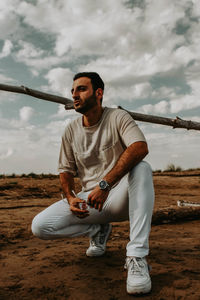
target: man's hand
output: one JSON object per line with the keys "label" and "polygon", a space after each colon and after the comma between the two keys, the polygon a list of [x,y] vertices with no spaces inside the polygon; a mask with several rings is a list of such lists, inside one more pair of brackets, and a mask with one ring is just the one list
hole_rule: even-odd
{"label": "man's hand", "polygon": [[99,210],[100,212],[102,209],[103,205],[106,200],[108,196],[109,192],[108,190],[102,190],[98,187],[100,186],[96,186],[93,190],[88,196],[88,198],[87,203],[92,207]]}
{"label": "man's hand", "polygon": [[81,203],[85,203],[85,201],[81,199],[77,198],[70,198],[69,202],[70,208],[70,209],[74,215],[75,215],[80,218],[84,218],[88,216],[89,216],[89,211],[85,209],[80,209],[79,204]]}

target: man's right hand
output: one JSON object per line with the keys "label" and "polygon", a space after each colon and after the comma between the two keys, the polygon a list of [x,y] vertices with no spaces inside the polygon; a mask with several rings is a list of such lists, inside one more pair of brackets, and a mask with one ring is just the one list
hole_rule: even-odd
{"label": "man's right hand", "polygon": [[79,204],[80,203],[84,203],[85,201],[81,199],[77,198],[71,198],[68,200],[70,207],[70,209],[74,215],[75,215],[79,218],[84,218],[88,216],[89,216],[89,211],[84,209],[80,209]]}

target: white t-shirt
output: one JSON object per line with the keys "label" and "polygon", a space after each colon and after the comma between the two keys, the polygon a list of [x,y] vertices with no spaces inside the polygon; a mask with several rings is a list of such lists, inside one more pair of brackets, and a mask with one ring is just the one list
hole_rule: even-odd
{"label": "white t-shirt", "polygon": [[87,191],[93,189],[102,178],[113,168],[123,151],[134,142],[142,141],[146,142],[145,137],[131,116],[127,112],[120,109],[109,108],[105,107],[101,118],[98,123],[90,127],[84,127],[82,121],[82,117],[77,118],[68,124],[63,135],[60,153],[58,169],[59,173],[65,172],[69,172],[79,177],[82,185],[83,191]]}

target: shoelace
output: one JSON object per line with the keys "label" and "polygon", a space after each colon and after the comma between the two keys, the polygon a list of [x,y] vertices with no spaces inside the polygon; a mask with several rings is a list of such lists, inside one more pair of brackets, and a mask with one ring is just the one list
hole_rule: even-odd
{"label": "shoelace", "polygon": [[[132,274],[141,274],[142,276],[143,269],[145,266],[145,265],[141,258],[137,258],[133,257],[131,258],[127,258],[126,263],[125,261],[124,269],[127,269],[129,264],[132,262],[133,262],[131,269]],[[152,269],[153,268],[149,265],[147,265],[147,266],[149,273]]]}
{"label": "shoelace", "polygon": [[126,270],[131,262],[132,264],[131,269],[131,273],[137,275],[141,275],[139,276],[143,275],[143,272],[144,264],[142,260],[143,259],[132,257],[134,258],[131,258],[127,259],[126,263],[125,264],[125,268]]}

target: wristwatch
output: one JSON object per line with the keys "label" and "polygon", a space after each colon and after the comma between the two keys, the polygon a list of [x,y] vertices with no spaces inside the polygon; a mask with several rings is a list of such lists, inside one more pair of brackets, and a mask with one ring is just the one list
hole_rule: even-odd
{"label": "wristwatch", "polygon": [[99,186],[101,190],[106,190],[110,191],[111,189],[111,188],[106,180],[102,180],[99,182]]}

